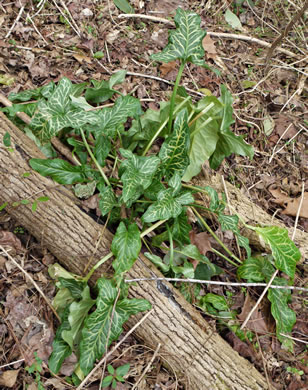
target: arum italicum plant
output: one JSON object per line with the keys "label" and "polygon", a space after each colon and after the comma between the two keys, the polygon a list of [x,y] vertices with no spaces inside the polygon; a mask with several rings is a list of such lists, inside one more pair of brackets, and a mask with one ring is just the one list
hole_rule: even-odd
{"label": "arum italicum plant", "polygon": [[[53,303],[63,321],[57,330],[49,363],[50,371],[58,373],[64,360],[74,352],[78,359],[73,376],[74,383],[79,383],[90,371],[95,363],[106,351],[106,347],[120,336],[124,322],[132,315],[150,308],[149,302],[141,299],[127,299],[128,288],[123,279],[138,257],[143,243],[148,247],[147,257],[168,276],[209,280],[223,271],[190,243],[189,233],[192,229],[186,212],[189,205],[201,229],[206,229],[217,241],[223,250],[214,250],[216,255],[238,268],[238,276],[249,281],[269,281],[276,268],[293,280],[300,254],[285,230],[277,227],[245,227],[255,230],[273,251],[271,256],[253,257],[248,239],[241,235],[238,215],[224,215],[225,204],[211,187],[204,188],[185,183],[199,173],[203,162],[209,160],[211,168],[217,168],[225,157],[235,153],[252,158],[254,149],[244,142],[242,136],[237,136],[229,129],[233,122],[231,94],[223,84],[220,89],[220,98],[207,96],[194,103],[183,87],[178,86],[187,62],[204,67],[202,41],[206,33],[200,27],[201,18],[197,14],[178,8],[175,18],[176,29],[170,32],[168,45],[162,52],[151,56],[154,60],[164,62],[180,60],[180,67],[170,101],[160,103],[160,111],[147,110],[144,114],[139,100],[129,95],[124,96],[113,87],[125,81],[126,71],[115,72],[108,81],[92,80],[93,88],[84,83],[75,85],[65,77],[56,85],[52,82],[38,89],[9,95],[12,101],[26,101],[37,98],[37,103],[22,104],[18,108],[33,116],[31,123],[24,130],[46,154],[47,159],[31,159],[30,164],[33,169],[61,184],[74,185],[75,195],[85,199],[97,192],[99,196],[99,208],[107,226],[115,232],[110,252],[83,277],[74,275],[55,265],[50,270],[51,276],[57,280],[58,292]],[[295,322],[295,314],[287,305],[290,295],[289,290],[269,290],[268,295],[276,322],[277,336],[286,348],[292,349],[292,341],[280,335],[290,332]],[[199,212],[203,208],[215,215],[222,231],[231,230],[237,238],[244,260],[235,255],[217,236]],[[50,141],[53,136],[60,136],[70,147],[79,164],[74,166],[64,160],[55,157]],[[113,256],[114,279],[102,277],[96,282],[95,296],[91,294],[87,282],[95,269]],[[208,207],[196,203],[193,194],[200,191],[209,197],[210,203]],[[209,296],[198,303],[204,311],[217,299]],[[113,98],[113,106],[100,108],[92,106]],[[286,278],[275,278],[273,284],[287,284]],[[5,109],[13,119],[17,107]],[[152,147],[156,140],[161,145],[157,154]],[[145,240],[146,235],[155,230],[155,238]],[[128,130],[124,126],[129,118],[133,119]],[[121,208],[126,210],[127,218],[121,218]],[[198,261],[196,269],[192,266],[191,259]],[[158,252],[163,247],[165,252]]]}

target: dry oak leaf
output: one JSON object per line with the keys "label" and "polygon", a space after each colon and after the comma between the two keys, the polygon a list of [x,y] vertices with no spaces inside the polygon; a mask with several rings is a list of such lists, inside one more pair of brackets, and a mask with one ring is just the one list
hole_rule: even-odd
{"label": "dry oak leaf", "polygon": [[[287,207],[283,210],[282,214],[290,215],[292,216],[296,216],[300,205],[301,200],[301,196],[292,200],[291,197],[287,203]],[[304,218],[308,218],[308,192],[305,192],[303,201],[299,214],[299,216]]]}
{"label": "dry oak leaf", "polygon": [[14,387],[14,386],[16,382],[19,371],[19,369],[17,370],[8,370],[3,372],[0,376],[0,386],[8,387],[10,388]]}
{"label": "dry oak leaf", "polygon": [[[264,319],[264,316],[260,307],[260,305],[253,313],[250,318],[246,325],[247,328],[256,333],[260,334],[264,334],[268,333],[268,328],[266,323]],[[247,293],[243,307],[241,313],[237,316],[239,320],[244,322],[246,318],[254,306],[256,302],[251,299],[249,294]]]}
{"label": "dry oak leaf", "polygon": [[206,53],[208,58],[210,58],[214,59],[217,55],[217,53],[215,45],[215,41],[211,39],[210,35],[207,35],[203,38],[202,43],[203,49],[204,49]]}
{"label": "dry oak leaf", "polygon": [[161,77],[166,78],[169,80],[175,80],[177,75],[177,61],[171,61],[167,63],[163,63],[160,67]]}
{"label": "dry oak leaf", "polygon": [[[269,190],[274,197],[275,197],[274,202],[280,205],[285,207],[285,208],[282,212],[282,214],[293,216],[296,216],[300,205],[301,200],[301,196],[300,196],[296,198],[291,198],[280,190],[281,189],[275,188],[269,188]],[[308,192],[305,192],[303,201],[299,214],[299,216],[304,218],[308,218]]]}

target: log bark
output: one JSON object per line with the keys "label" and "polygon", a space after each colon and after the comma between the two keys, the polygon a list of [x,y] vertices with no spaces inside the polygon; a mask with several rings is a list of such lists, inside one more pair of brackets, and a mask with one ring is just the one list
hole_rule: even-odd
{"label": "log bark", "polygon": [[[255,226],[260,225],[272,225],[286,228],[286,226],[278,219],[271,216],[259,206],[250,201],[248,196],[243,193],[242,191],[226,181],[224,188],[221,175],[217,174],[216,174],[201,178],[201,174],[195,181],[196,184],[202,187],[206,186],[210,186],[215,189],[219,193],[224,193],[226,189],[228,196],[230,205],[232,206],[231,211],[232,214],[236,213],[241,216],[245,223]],[[296,245],[299,249],[302,255],[302,261],[308,258],[308,234],[302,230],[296,229],[294,241]],[[262,243],[256,233],[249,229],[244,228],[241,233],[251,241],[249,242],[257,247],[262,248]],[[293,234],[294,229],[293,227],[287,228],[289,237],[291,238]]]}
{"label": "log bark", "polygon": [[[57,257],[59,261],[71,272],[82,274],[90,258],[92,265],[109,252],[112,234],[104,229],[81,210],[76,203],[71,191],[32,171],[28,164],[29,157],[44,158],[32,141],[21,132],[0,112],[0,204],[8,201],[7,212],[11,215]],[[198,390],[238,389],[256,390],[268,388],[263,376],[246,360],[238,355],[209,325],[199,313],[167,282],[142,282],[131,287],[130,296],[150,300],[155,312],[136,330],[136,336],[144,341],[149,347],[156,348],[159,342],[162,346],[160,352],[166,359],[168,364],[179,374],[184,373],[188,382],[187,389]],[[141,277],[161,277],[160,272],[145,258],[141,255],[127,276],[131,278]],[[12,207],[12,203],[27,198],[33,199],[43,195],[51,198],[47,203],[39,203],[36,213],[31,212],[31,205]],[[2,143],[5,132],[10,132],[13,151],[9,151]],[[104,264],[93,276],[93,281],[103,272],[108,272],[108,264]],[[130,319],[129,324],[132,325],[138,321],[141,315]],[[29,177],[22,176],[26,172],[32,172]]]}

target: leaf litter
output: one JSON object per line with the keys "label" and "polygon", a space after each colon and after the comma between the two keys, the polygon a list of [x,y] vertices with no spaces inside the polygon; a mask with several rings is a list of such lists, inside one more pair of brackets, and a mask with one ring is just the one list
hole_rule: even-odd
{"label": "leaf litter", "polygon": [[[49,16],[37,15],[35,22],[37,29],[50,44],[46,47],[32,25],[28,24],[25,18],[21,18],[12,31],[9,44],[0,34],[0,45],[4,51],[0,59],[0,69],[2,76],[3,93],[16,92],[22,89],[36,88],[51,80],[56,81],[65,76],[74,81],[89,81],[93,78],[99,79],[108,77],[105,71],[91,56],[90,51],[105,51],[103,62],[104,66],[111,70],[122,69],[140,73],[149,62],[149,55],[153,50],[153,44],[163,47],[166,43],[158,44],[153,32],[158,32],[166,42],[166,28],[136,20],[119,26],[106,14],[103,24],[93,2],[82,4],[75,2],[67,6],[84,34],[80,39],[63,19],[58,23],[60,15],[52,10]],[[234,104],[235,112],[238,117],[234,127],[239,133],[250,131],[249,143],[253,143],[256,149],[260,152],[249,165],[254,165],[254,169],[240,167],[246,164],[246,159],[229,157],[220,169],[227,179],[244,189],[255,185],[260,177],[270,177],[278,186],[275,194],[265,185],[259,189],[255,186],[250,192],[250,197],[271,213],[277,210],[273,203],[283,206],[284,210],[280,213],[280,217],[289,226],[295,219],[286,219],[286,213],[295,217],[300,197],[300,192],[284,195],[279,188],[284,178],[293,176],[296,182],[303,179],[301,162],[304,158],[307,139],[306,133],[299,134],[294,143],[286,146],[284,150],[275,157],[271,165],[267,164],[268,157],[289,123],[293,124],[279,142],[280,146],[299,131],[299,124],[305,110],[305,104],[301,95],[295,95],[288,106],[283,107],[299,85],[298,73],[290,69],[288,74],[279,69],[280,73],[272,76],[251,93],[239,95]],[[263,53],[257,46],[248,46],[244,42],[210,38],[209,34],[203,46],[209,58],[215,59],[216,55],[230,58],[225,63],[230,73],[230,88],[235,95],[243,92],[237,80],[249,80],[252,89],[262,79],[260,66],[258,60]],[[192,75],[184,74],[183,84],[195,89],[195,82],[200,87],[208,88],[213,94],[217,93],[217,84],[213,81],[215,77],[204,69],[196,71],[192,65]],[[141,13],[157,11],[161,17],[168,17],[177,7],[179,1],[164,1],[161,7],[157,1],[151,1],[141,7]],[[147,92],[159,102],[167,94],[166,85],[158,81],[144,78],[142,82]],[[13,309],[6,308],[16,330],[22,315],[29,319],[37,312],[31,313],[36,301],[32,298],[31,306],[27,301],[20,307],[21,313],[15,313]],[[201,15],[209,30],[223,29],[222,18],[211,9]],[[244,2],[243,8],[240,14],[240,21],[243,25],[257,27],[261,22]],[[13,24],[19,11],[18,4],[4,5],[9,27]],[[275,126],[271,134],[265,134],[259,131],[267,116],[274,118]],[[308,226],[305,222],[307,207],[306,192],[298,226],[308,231]],[[173,65],[165,66],[161,65],[159,76],[172,80]],[[13,232],[7,243],[13,250],[21,250],[20,246]],[[294,383],[302,384],[301,377],[295,380],[289,375],[286,379],[290,389],[295,387]],[[15,350],[8,355],[8,361],[12,361],[21,355]],[[20,290],[27,291],[29,286],[23,283],[19,276],[18,282]],[[130,82],[132,86],[140,83],[141,79],[130,75]],[[203,251],[210,252],[211,245],[205,237]],[[267,21],[272,23],[271,15],[276,12],[269,6]],[[6,342],[6,351],[12,346],[12,334]],[[21,297],[17,294],[13,301],[18,309]],[[5,286],[6,295],[10,296],[11,286],[9,282]],[[111,13],[116,20],[117,11],[111,3]],[[264,10],[256,6],[254,10],[261,17]],[[109,62],[104,40],[106,37],[111,62]],[[142,31],[143,40],[131,39]],[[34,254],[39,258],[43,258],[42,248]],[[41,302],[40,304],[47,319],[49,315]],[[241,353],[251,358],[252,350]],[[199,5],[191,0],[189,5],[193,8]],[[32,338],[24,340],[27,349]],[[150,74],[156,74],[156,69],[152,66]],[[106,12],[107,2],[102,1],[105,7],[102,12]],[[30,50],[18,49],[17,46],[30,48]],[[285,87],[288,81],[288,96],[285,92]],[[276,113],[284,107],[284,114]],[[6,273],[10,274],[14,271],[7,268]],[[47,10],[51,11],[50,5],[46,2]],[[293,363],[300,368],[299,360]],[[142,103],[144,108],[152,103]],[[47,285],[51,283],[46,274]],[[242,57],[247,54],[246,63]],[[307,178],[306,181],[305,192],[308,188]],[[20,336],[24,330],[19,328]],[[168,373],[165,384],[170,378]],[[244,304],[242,312],[247,310]],[[42,328],[37,334],[42,335]],[[52,288],[49,286],[52,299]],[[234,346],[238,351],[242,348]],[[301,356],[300,348],[297,356]],[[251,35],[255,34],[252,28]]]}

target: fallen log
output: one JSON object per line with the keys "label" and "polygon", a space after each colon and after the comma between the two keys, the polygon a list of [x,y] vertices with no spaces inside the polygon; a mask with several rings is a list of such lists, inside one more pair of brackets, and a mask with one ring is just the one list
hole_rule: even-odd
{"label": "fallen log", "polygon": [[[90,267],[109,252],[112,234],[94,221],[79,208],[71,191],[32,171],[28,163],[29,158],[45,158],[33,142],[19,130],[0,112],[0,203],[9,202],[6,211],[12,216],[57,257],[59,261],[71,272],[83,274],[85,266],[90,261]],[[248,361],[241,357],[217,334],[197,311],[167,282],[150,281],[152,282],[141,282],[131,287],[129,296],[147,299],[151,302],[154,311],[136,331],[136,336],[149,346],[155,349],[160,342],[161,346],[160,353],[167,357],[168,363],[178,373],[185,373],[188,381],[188,389],[197,390],[240,389],[255,390],[268,388],[265,379]],[[129,278],[161,277],[160,272],[141,254],[133,268],[128,274]],[[12,207],[12,203],[24,199],[34,199],[42,195],[50,197],[49,202],[39,203],[36,213],[31,211],[31,204]],[[4,147],[2,141],[6,131],[11,135],[12,151]],[[92,283],[103,272],[108,272],[109,263],[102,266],[92,277]],[[129,320],[130,325],[137,322],[140,317],[136,316]],[[30,176],[24,177],[25,172],[31,172]]]}

